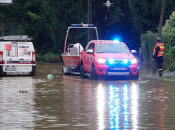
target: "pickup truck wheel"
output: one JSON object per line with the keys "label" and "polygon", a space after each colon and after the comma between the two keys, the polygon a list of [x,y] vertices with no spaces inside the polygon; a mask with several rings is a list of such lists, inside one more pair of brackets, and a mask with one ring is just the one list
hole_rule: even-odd
{"label": "pickup truck wheel", "polygon": [[132,79],[137,80],[139,79],[139,71],[136,76],[135,74],[132,78]]}
{"label": "pickup truck wheel", "polygon": [[97,76],[98,76],[95,69],[95,66],[92,66],[91,75],[91,79],[93,80],[97,80]]}
{"label": "pickup truck wheel", "polygon": [[84,68],[82,64],[80,68],[80,78],[85,78],[84,72]]}

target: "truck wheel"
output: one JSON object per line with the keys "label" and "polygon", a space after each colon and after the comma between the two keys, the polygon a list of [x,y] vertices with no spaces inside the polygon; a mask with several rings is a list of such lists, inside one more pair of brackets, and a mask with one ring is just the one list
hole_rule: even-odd
{"label": "truck wheel", "polygon": [[62,68],[62,75],[64,76],[65,75],[64,68]]}
{"label": "truck wheel", "polygon": [[137,75],[132,76],[132,79],[137,80],[139,79],[139,73],[138,71]]}
{"label": "truck wheel", "polygon": [[66,67],[62,67],[62,75],[65,76],[63,75],[68,75],[69,73],[68,68]]}
{"label": "truck wheel", "polygon": [[84,72],[84,68],[82,64],[80,68],[80,78],[85,78]]}
{"label": "truck wheel", "polygon": [[97,80],[97,76],[98,76],[95,69],[95,66],[92,66],[91,73],[91,79],[93,80]]}

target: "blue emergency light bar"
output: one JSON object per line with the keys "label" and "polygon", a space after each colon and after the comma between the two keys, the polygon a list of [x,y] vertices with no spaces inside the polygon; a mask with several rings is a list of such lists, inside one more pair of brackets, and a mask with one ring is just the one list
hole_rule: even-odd
{"label": "blue emergency light bar", "polygon": [[92,24],[71,24],[71,27],[94,27],[94,25]]}

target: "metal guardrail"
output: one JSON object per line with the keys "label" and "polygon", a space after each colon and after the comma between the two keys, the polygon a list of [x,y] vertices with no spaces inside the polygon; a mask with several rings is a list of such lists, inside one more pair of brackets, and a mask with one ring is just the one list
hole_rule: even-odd
{"label": "metal guardrail", "polygon": [[0,5],[9,5],[13,3],[13,1],[11,0],[0,0]]}

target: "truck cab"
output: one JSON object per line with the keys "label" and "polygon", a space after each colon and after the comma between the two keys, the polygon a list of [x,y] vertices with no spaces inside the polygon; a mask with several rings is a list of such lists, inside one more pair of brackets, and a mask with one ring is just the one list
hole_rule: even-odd
{"label": "truck cab", "polygon": [[31,37],[30,39],[27,35],[19,35],[15,36],[4,36],[0,37],[0,75],[31,75],[31,76],[35,75],[36,68],[35,51],[33,44],[31,41]]}
{"label": "truck cab", "polygon": [[116,41],[108,40],[95,40],[89,42],[86,47],[85,50],[82,51],[80,55],[81,59],[80,76],[82,78],[84,78],[85,75],[89,73],[91,77],[91,79],[97,79],[98,76],[111,76],[109,75],[116,76],[126,76],[130,77],[134,79],[138,79],[139,77],[139,71],[138,62],[137,60],[133,55],[125,43]]}

